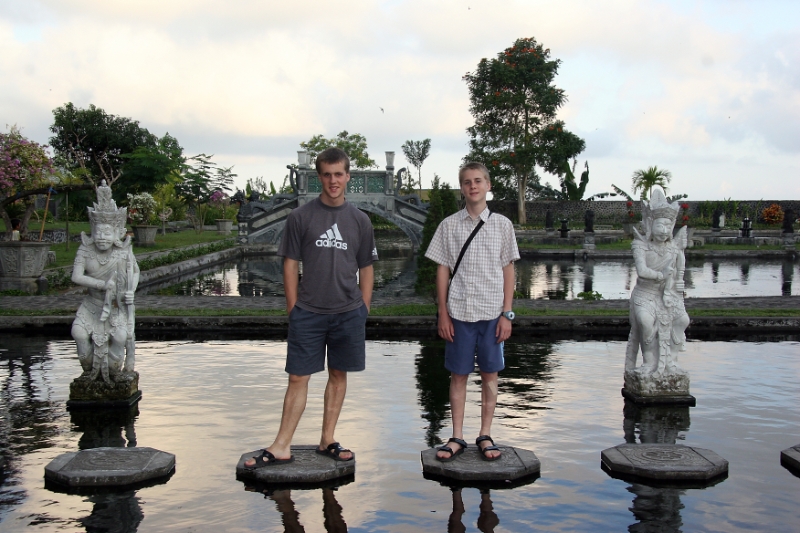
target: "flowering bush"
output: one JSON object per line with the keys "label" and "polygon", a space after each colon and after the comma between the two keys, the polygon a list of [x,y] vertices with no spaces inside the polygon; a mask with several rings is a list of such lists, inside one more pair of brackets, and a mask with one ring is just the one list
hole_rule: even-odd
{"label": "flowering bush", "polygon": [[220,190],[216,190],[212,194],[209,199],[209,203],[213,206],[221,211],[222,215],[222,219],[229,219],[228,214],[230,212],[234,209],[231,205],[231,201],[229,196]]}
{"label": "flowering bush", "polygon": [[784,216],[784,210],[777,204],[773,204],[763,210],[761,214],[761,217],[765,223],[772,225],[773,224],[778,224],[782,223]]}
{"label": "flowering bush", "polygon": [[[46,151],[46,146],[38,144],[25,138],[16,126],[11,126],[9,133],[0,133],[0,203],[0,212],[9,232],[11,231],[10,217],[6,207],[12,204],[12,198],[21,193],[45,187],[49,184],[54,170],[53,163]],[[26,205],[20,230],[24,233],[27,229],[27,224],[34,208],[33,197],[22,200]]]}
{"label": "flowering bush", "polygon": [[137,224],[148,225],[155,221],[157,206],[156,202],[151,194],[147,193],[131,194],[127,194],[128,204],[128,216],[133,224]]}
{"label": "flowering bush", "polygon": [[680,204],[680,207],[682,211],[681,221],[683,226],[687,225],[690,217],[688,216],[689,204],[685,202]]}

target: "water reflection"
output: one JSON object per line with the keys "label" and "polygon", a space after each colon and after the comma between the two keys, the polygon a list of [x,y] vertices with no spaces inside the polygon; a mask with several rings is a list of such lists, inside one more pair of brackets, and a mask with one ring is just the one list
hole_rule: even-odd
{"label": "water reflection", "polygon": [[47,352],[49,341],[42,339],[34,339],[5,336],[0,351],[0,454],[5,464],[2,470],[2,489],[0,493],[0,514],[4,509],[13,507],[27,498],[26,490],[15,483],[5,483],[7,478],[14,478],[19,473],[18,464],[22,457],[41,449],[53,446],[58,433],[57,419],[62,416],[61,405],[50,400],[52,390],[47,376],[52,366],[52,361]]}
{"label": "water reflection", "polygon": [[135,421],[139,414],[138,403],[128,408],[104,409],[83,409],[70,411],[70,417],[73,431],[82,432],[78,445],[80,450],[102,447],[136,447],[137,443],[135,428]]}
{"label": "water reflection", "polygon": [[[623,423],[625,442],[630,444],[645,443],[675,444],[679,440],[684,440],[690,425],[689,406],[640,406],[626,399],[624,404]],[[680,532],[682,525],[681,511],[684,507],[681,498],[685,493],[684,489],[665,487],[655,487],[640,483],[632,483],[626,490],[635,495],[630,510],[637,521],[627,529],[632,533],[645,533],[654,531],[665,532]]]}
{"label": "water reflection", "polygon": [[782,296],[790,296],[792,293],[792,282],[794,266],[791,262],[785,260],[782,264],[781,275],[782,273]]}
{"label": "water reflection", "polygon": [[[496,527],[500,524],[500,520],[494,510],[489,489],[481,489],[480,494],[481,500],[479,505],[480,513],[476,524],[479,531],[486,533],[494,532]],[[462,488],[456,487],[452,487],[452,511],[449,517],[447,529],[448,533],[462,533],[467,531],[462,519],[465,512],[465,508],[462,497]]]}
{"label": "water reflection", "polygon": [[427,421],[425,429],[425,442],[429,448],[443,443],[439,434],[449,416],[449,384],[450,374],[444,366],[444,355],[445,341],[438,339],[421,341],[419,354],[415,360],[415,376],[417,381],[418,399],[421,410],[421,417]]}
{"label": "water reflection", "polygon": [[136,491],[125,491],[127,492],[98,494],[85,497],[87,501],[92,503],[92,510],[88,516],[78,518],[77,522],[83,526],[87,533],[136,533],[140,524],[144,518],[144,514],[142,510],[140,497],[136,495]]}

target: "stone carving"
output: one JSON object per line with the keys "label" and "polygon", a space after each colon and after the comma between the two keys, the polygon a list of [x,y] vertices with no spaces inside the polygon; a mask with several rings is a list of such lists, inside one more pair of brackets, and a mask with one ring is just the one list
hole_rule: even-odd
{"label": "stone carving", "polygon": [[554,217],[552,213],[552,211],[548,210],[546,211],[545,220],[545,228],[551,230],[554,228]]}
{"label": "stone carving", "polygon": [[784,213],[784,217],[782,225],[782,233],[786,234],[790,234],[794,233],[793,224],[796,218],[795,212],[791,209],[787,209]]}
{"label": "stone carving", "polygon": [[[74,263],[72,281],[87,288],[88,292],[81,303],[72,326],[72,335],[77,344],[78,357],[84,372],[73,384],[72,389],[76,388],[76,382],[83,382],[82,388],[98,388],[93,382],[102,381],[107,387],[120,389],[117,400],[126,398],[138,390],[138,374],[134,371],[135,357],[134,323],[135,319],[134,295],[139,279],[139,268],[132,250],[130,237],[126,237],[126,208],[118,208],[111,196],[111,189],[103,181],[97,192],[97,203],[88,209],[91,226],[91,237],[82,232],[81,241]],[[87,396],[71,390],[71,399],[99,399],[95,391]]]}
{"label": "stone carving", "polygon": [[584,232],[590,233],[594,232],[594,223],[595,215],[594,211],[590,209],[591,210],[586,210],[584,219],[585,221],[585,225]]}
{"label": "stone carving", "polygon": [[[685,260],[684,251],[687,245],[687,228],[682,226],[673,239],[673,230],[680,207],[678,202],[669,203],[660,188],[654,188],[651,202],[642,201],[642,218],[645,234],[640,234],[634,227],[633,253],[638,279],[630,300],[630,316],[631,328],[626,352],[625,371],[625,390],[634,396],[689,396],[689,373],[678,366],[677,352],[685,350],[685,330],[690,323],[683,303]],[[637,355],[641,348],[643,364],[636,368]]]}

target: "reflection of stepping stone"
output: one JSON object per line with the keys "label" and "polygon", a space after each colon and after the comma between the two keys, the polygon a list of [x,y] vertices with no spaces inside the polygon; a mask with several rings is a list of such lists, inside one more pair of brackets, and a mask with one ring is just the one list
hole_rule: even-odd
{"label": "reflection of stepping stone", "polygon": [[539,475],[541,463],[532,451],[506,446],[498,445],[502,453],[501,458],[495,461],[486,461],[480,458],[480,453],[475,445],[471,445],[452,462],[441,462],[436,459],[436,447],[421,452],[422,465],[424,474],[464,481],[510,481],[529,476]]}
{"label": "reflection of stepping stone", "polygon": [[799,444],[781,452],[781,465],[793,472],[793,473],[800,474],[800,444]]}
{"label": "reflection of stepping stone", "polygon": [[45,479],[69,487],[100,487],[129,485],[168,476],[175,471],[175,455],[151,448],[143,447],[118,448],[103,447],[74,452],[64,453],[51,461],[45,468]]}
{"label": "reflection of stepping stone", "polygon": [[315,453],[318,445],[301,445],[292,447],[292,453],[295,458],[294,462],[267,466],[253,470],[244,468],[244,461],[251,457],[255,457],[261,454],[261,449],[246,453],[241,456],[236,468],[237,478],[254,480],[266,483],[316,483],[354,474],[356,465],[355,454],[352,461],[336,461],[328,457]]}
{"label": "reflection of stepping stone", "polygon": [[646,444],[625,444],[601,451],[602,468],[612,475],[628,476],[665,481],[709,480],[728,473],[728,462],[711,450],[674,444]]}

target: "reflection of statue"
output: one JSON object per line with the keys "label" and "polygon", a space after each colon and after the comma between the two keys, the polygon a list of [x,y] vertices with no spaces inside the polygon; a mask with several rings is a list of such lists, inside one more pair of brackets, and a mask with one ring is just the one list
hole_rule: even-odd
{"label": "reflection of statue", "polygon": [[95,381],[99,377],[109,385],[134,371],[134,292],[138,284],[139,269],[133,253],[129,237],[122,241],[125,236],[126,208],[117,208],[111,196],[111,189],[103,182],[97,190],[98,201],[88,211],[92,229],[91,237],[81,234],[82,243],[77,252],[73,269],[72,282],[88,288],[88,293],[79,307],[72,329],[72,335],[77,344],[78,357],[84,372],[83,376]]}
{"label": "reflection of statue", "polygon": [[793,224],[795,220],[796,216],[793,210],[787,209],[784,213],[784,217],[782,225],[782,233],[786,234],[790,234],[794,233]]}
{"label": "reflection of statue", "polygon": [[[681,392],[688,395],[688,373],[677,366],[677,351],[685,349],[685,330],[689,324],[689,318],[685,310],[683,301],[685,260],[684,253],[687,243],[686,227],[681,228],[673,240],[672,233],[679,208],[678,202],[669,203],[660,188],[654,188],[651,202],[642,201],[643,222],[645,230],[644,236],[634,229],[634,240],[632,246],[638,279],[630,300],[630,316],[631,328],[626,354],[625,371],[625,387],[635,393],[673,394]],[[642,352],[643,363],[638,369],[635,365],[639,347]],[[657,381],[646,385],[641,379],[653,376]],[[636,390],[642,388],[655,390]]]}

